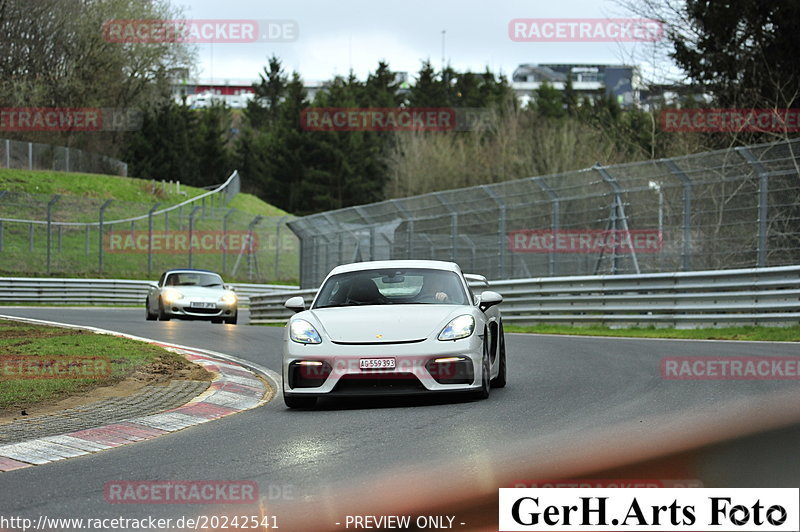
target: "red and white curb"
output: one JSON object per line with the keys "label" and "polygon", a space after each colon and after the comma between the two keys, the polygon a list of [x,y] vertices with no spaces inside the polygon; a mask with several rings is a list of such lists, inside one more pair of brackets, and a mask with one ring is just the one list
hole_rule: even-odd
{"label": "red and white curb", "polygon": [[[216,374],[208,389],[199,396],[180,407],[160,413],[138,417],[100,427],[40,438],[18,443],[0,445],[0,472],[18,469],[84,455],[132,443],[147,440],[169,433],[263,405],[271,399],[273,391],[279,389],[280,378],[275,372],[251,362],[218,352],[188,347],[91,327],[79,326],[49,321],[0,315],[0,318],[39,324],[86,330],[100,334],[107,334],[147,342],[184,355],[189,360],[199,364]],[[272,391],[255,374],[260,373],[271,385]]]}

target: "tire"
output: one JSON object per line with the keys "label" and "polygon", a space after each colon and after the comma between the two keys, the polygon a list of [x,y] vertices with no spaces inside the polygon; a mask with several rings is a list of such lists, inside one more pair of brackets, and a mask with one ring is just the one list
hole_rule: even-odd
{"label": "tire", "polygon": [[163,302],[159,300],[159,308],[158,319],[161,321],[170,321],[171,317],[169,313],[166,312],[163,306]]}
{"label": "tire", "polygon": [[225,323],[229,324],[236,325],[238,320],[238,309],[237,311],[232,317],[224,319]]}
{"label": "tire", "polygon": [[314,407],[317,401],[317,397],[290,396],[287,396],[284,392],[284,401],[287,407],[292,408],[310,408]]}
{"label": "tire", "polygon": [[499,342],[498,348],[499,350],[499,369],[498,376],[491,380],[491,388],[502,388],[506,386],[507,379],[506,377],[507,373],[506,366],[506,352],[504,336],[504,331],[501,323],[500,327]]}
{"label": "tire", "polygon": [[149,321],[155,321],[158,317],[159,316],[155,313],[151,313],[150,311],[149,304],[149,299],[146,299],[145,306],[146,316],[146,320]]}
{"label": "tire", "polygon": [[482,381],[481,388],[474,393],[475,399],[486,399],[489,397],[491,388],[490,379],[490,364],[487,344],[485,340],[483,345],[482,366]]}

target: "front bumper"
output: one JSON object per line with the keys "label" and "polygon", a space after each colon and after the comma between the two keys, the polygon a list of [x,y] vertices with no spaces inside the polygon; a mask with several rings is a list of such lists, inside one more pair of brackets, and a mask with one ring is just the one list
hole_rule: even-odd
{"label": "front bumper", "polygon": [[[168,304],[164,302],[164,309],[171,317],[191,319],[203,319],[226,318],[232,317],[237,314],[237,303],[227,304],[205,300],[182,299]],[[213,304],[215,308],[200,308],[191,306],[195,302],[199,302]]]}
{"label": "front bumper", "polygon": [[[283,374],[284,394],[290,396],[326,396],[407,395],[446,392],[460,392],[480,389],[482,384],[480,372],[483,349],[482,336],[475,334],[467,338],[453,341],[440,341],[435,338],[413,343],[393,344],[337,344],[327,341],[317,344],[299,344],[288,339],[284,339]],[[395,369],[360,369],[359,361],[366,358],[390,358],[395,360]],[[436,363],[434,359],[456,359],[451,361]],[[310,363],[322,365],[304,365]]]}

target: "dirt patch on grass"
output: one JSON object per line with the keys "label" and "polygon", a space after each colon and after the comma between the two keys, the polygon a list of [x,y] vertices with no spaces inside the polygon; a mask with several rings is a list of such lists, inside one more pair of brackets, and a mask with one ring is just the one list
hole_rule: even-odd
{"label": "dirt patch on grass", "polygon": [[193,380],[208,381],[212,380],[214,375],[203,367],[188,361],[179,356],[174,357],[159,357],[152,362],[139,368],[125,380],[133,380],[148,384],[167,382],[171,380]]}

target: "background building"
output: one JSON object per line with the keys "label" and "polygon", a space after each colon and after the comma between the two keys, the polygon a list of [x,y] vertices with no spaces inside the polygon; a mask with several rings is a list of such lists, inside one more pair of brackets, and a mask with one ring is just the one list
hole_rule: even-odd
{"label": "background building", "polygon": [[[585,97],[593,101],[598,98],[612,96],[622,108],[646,108],[646,101],[649,91],[642,82],[638,67],[626,65],[558,64],[521,64],[513,72],[511,85],[519,101],[524,105],[535,99],[537,90],[546,82],[557,90],[564,90],[569,78],[579,101]],[[177,103],[185,100],[191,108],[202,108],[211,106],[215,102],[223,102],[232,108],[244,108],[254,96],[253,84],[258,80],[246,79],[229,79],[223,80],[201,79],[190,80],[177,75],[173,83],[173,97]],[[304,81],[308,100],[312,101],[318,92],[325,89],[328,81]],[[407,93],[411,82],[408,72],[397,72],[398,93]],[[663,100],[670,100],[672,93],[665,88],[653,94]]]}
{"label": "background building", "polygon": [[568,64],[522,64],[517,67],[512,76],[512,87],[518,99],[525,104],[536,97],[536,92],[543,83],[547,83],[558,90],[564,90],[569,78],[579,100],[587,96],[591,101],[601,97],[613,96],[621,107],[640,107],[643,85],[638,67],[626,65]]}

